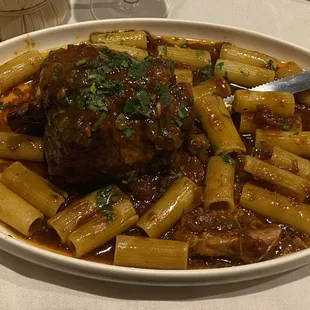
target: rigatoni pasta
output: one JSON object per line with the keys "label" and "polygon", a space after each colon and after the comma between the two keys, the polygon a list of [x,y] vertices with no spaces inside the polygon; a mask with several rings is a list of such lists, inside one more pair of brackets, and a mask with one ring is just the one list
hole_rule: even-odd
{"label": "rigatoni pasta", "polygon": [[173,47],[167,46],[158,46],[158,54],[165,59],[169,59],[171,60],[198,68],[202,68],[210,64],[211,60],[211,56],[209,52],[208,51],[200,50],[194,50],[186,48]]}
{"label": "rigatoni pasta", "polygon": [[310,157],[310,132],[306,131],[298,132],[283,132],[279,131],[261,130],[256,130],[255,145],[257,147],[263,146],[264,148],[272,150],[276,146],[280,147],[290,152],[302,157]]}
{"label": "rigatoni pasta", "polygon": [[0,158],[12,159],[14,160],[37,161],[42,162],[43,158],[42,139],[37,137],[33,137],[25,135],[10,133],[12,132],[0,132]]}
{"label": "rigatoni pasta", "polygon": [[187,269],[188,243],[179,241],[156,239],[132,236],[120,235],[116,239],[115,253],[114,260],[114,265],[130,267],[162,269],[167,269],[178,270]]}
{"label": "rigatoni pasta", "polygon": [[241,197],[240,204],[243,208],[249,209],[257,213],[262,215],[273,219],[281,223],[294,227],[299,230],[305,233],[310,234],[310,211],[309,206],[305,204],[299,203],[284,196],[277,194],[254,185],[247,182],[243,188]]}
{"label": "rigatoni pasta", "polygon": [[68,196],[67,193],[57,187],[32,171],[20,163],[19,162],[15,162],[6,169],[4,171],[1,177],[0,181],[7,187],[39,210],[48,217],[51,217],[55,215],[60,207]]}
{"label": "rigatoni pasta", "polygon": [[235,208],[234,195],[234,188],[235,176],[236,162],[229,156],[227,155],[223,157],[219,156],[214,156],[210,158],[206,174],[204,194],[204,205],[206,209],[224,210],[226,211],[233,212]]}
{"label": "rigatoni pasta", "polygon": [[220,53],[220,58],[247,64],[249,65],[272,69],[272,70],[276,70],[276,69],[278,65],[278,60],[275,58],[265,54],[250,50],[239,47],[229,44],[223,44]]}
{"label": "rigatoni pasta", "polygon": [[248,155],[244,159],[244,170],[247,172],[252,174],[255,179],[262,181],[266,181],[276,185],[279,190],[285,194],[294,197],[300,201],[304,201],[306,197],[310,195],[310,182],[303,178],[287,171],[281,169],[263,161]]}
{"label": "rigatoni pasta", "polygon": [[98,214],[89,221],[84,224],[71,233],[68,238],[69,246],[73,249],[76,256],[80,257],[91,251],[99,246],[104,244],[114,238],[118,235],[133,227],[139,218],[135,211],[131,202],[127,199],[122,199],[113,205],[113,214],[111,219],[103,214]]}
{"label": "rigatoni pasta", "polygon": [[203,129],[208,133],[208,137],[214,148],[215,155],[224,155],[233,152],[237,152],[239,153],[247,151],[235,127],[228,111],[220,97],[210,96],[206,97],[200,97],[195,99],[195,107],[198,114],[201,115]]}
{"label": "rigatoni pasta", "polygon": [[201,189],[189,179],[185,177],[183,177],[175,181],[169,189],[138,221],[137,226],[141,228],[152,238],[159,238],[171,228],[175,225],[175,224],[182,216],[184,214],[188,212],[200,204],[201,194]]}
{"label": "rigatoni pasta", "polygon": [[4,222],[12,227],[25,236],[29,236],[41,228],[43,218],[44,218],[43,214],[27,202],[14,193],[1,183],[0,184],[0,220]]}
{"label": "rigatoni pasta", "polygon": [[91,34],[90,38],[90,42],[95,43],[116,44],[128,46],[145,49],[147,48],[147,40],[146,33],[143,31],[125,31],[123,32],[113,32],[99,33],[95,33]]}
{"label": "rigatoni pasta", "polygon": [[251,65],[223,59],[218,59],[216,63],[214,72],[215,76],[219,76],[224,77],[230,82],[238,84],[244,86],[249,87],[253,87],[257,86],[273,81],[275,77],[275,71],[265,68],[256,67]]}
{"label": "rigatoni pasta", "polygon": [[39,52],[35,50],[31,50],[18,56],[6,63],[0,66],[0,96],[2,95],[11,88],[21,83],[26,81],[35,73],[39,70],[43,62],[43,58]]}
{"label": "rigatoni pasta", "polygon": [[259,105],[260,106],[266,107],[280,115],[287,116],[293,116],[295,109],[295,100],[293,95],[289,93],[281,92],[265,92],[242,90],[237,90],[234,95],[233,107],[236,112],[243,113],[256,112]]}
{"label": "rigatoni pasta", "polygon": [[310,161],[294,154],[283,149],[279,147],[275,146],[273,149],[272,157],[271,158],[271,162],[276,166],[282,169],[288,170],[295,174],[300,175],[301,177],[310,181]]}
{"label": "rigatoni pasta", "polygon": [[178,83],[186,83],[192,85],[193,83],[193,75],[191,70],[183,69],[175,69],[176,81]]}

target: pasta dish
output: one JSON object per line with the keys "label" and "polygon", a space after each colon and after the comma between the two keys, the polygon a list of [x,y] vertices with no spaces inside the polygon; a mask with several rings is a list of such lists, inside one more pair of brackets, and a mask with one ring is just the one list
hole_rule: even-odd
{"label": "pasta dish", "polygon": [[[310,89],[295,95],[282,92],[260,92],[248,89],[304,71],[293,61],[281,60],[257,51],[252,51],[231,43],[187,38],[157,36],[142,30],[92,33],[88,42],[65,46],[46,51],[29,50],[0,66],[0,224],[8,228],[15,235],[37,246],[69,256],[118,266],[159,269],[187,269],[227,267],[260,262],[302,250],[310,247],[310,136]],[[233,96],[233,104],[227,104],[224,98]]]}

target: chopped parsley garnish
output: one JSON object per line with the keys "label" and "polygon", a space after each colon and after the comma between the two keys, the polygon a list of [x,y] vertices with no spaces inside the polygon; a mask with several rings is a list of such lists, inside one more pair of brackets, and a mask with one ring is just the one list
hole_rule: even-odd
{"label": "chopped parsley garnish", "polygon": [[229,114],[223,113],[222,116],[224,116],[226,118],[230,119],[231,118]]}
{"label": "chopped parsley garnish", "polygon": [[224,76],[225,79],[228,80],[228,71],[225,71]]}
{"label": "chopped parsley garnish", "polygon": [[123,132],[126,137],[131,137],[135,132],[135,128],[131,127],[130,128],[126,128]]}
{"label": "chopped parsley garnish", "polygon": [[169,89],[168,89],[160,83],[159,84],[158,82],[157,87],[159,94],[159,99],[166,105],[170,105],[171,101],[171,97],[170,94]]}
{"label": "chopped parsley garnish", "polygon": [[230,164],[232,165],[236,163],[234,159],[229,155],[225,155],[224,157],[223,155],[223,159],[225,163]]}
{"label": "chopped parsley garnish", "polygon": [[95,132],[101,127],[103,122],[106,118],[107,114],[107,112],[102,112],[101,114],[94,124],[92,128],[92,131]]}
{"label": "chopped parsley garnish", "polygon": [[105,52],[99,51],[99,58],[105,62],[108,63],[110,60],[109,56],[104,53]]}
{"label": "chopped parsley garnish", "polygon": [[201,59],[201,57],[206,53],[204,51],[200,50],[199,49],[196,53],[197,58]]}
{"label": "chopped parsley garnish", "polygon": [[126,118],[126,116],[122,113],[120,113],[117,118],[117,120],[125,120]]}
{"label": "chopped parsley garnish", "polygon": [[185,41],[184,43],[179,46],[182,48],[187,48],[188,46],[188,44],[186,40]]}
{"label": "chopped parsley garnish", "polygon": [[129,114],[139,115],[149,117],[151,111],[150,107],[151,105],[151,101],[148,93],[146,90],[142,89],[142,90],[138,92],[136,98],[127,100],[123,109],[124,113]]}
{"label": "chopped parsley garnish", "polygon": [[95,112],[99,112],[101,111],[108,112],[108,108],[104,98],[104,93],[100,90],[98,89],[94,92],[91,91],[90,88],[82,89],[81,89],[80,93],[76,100],[77,105],[81,107],[82,108],[87,108],[92,111]]}
{"label": "chopped parsley garnish", "polygon": [[168,55],[168,51],[167,46],[166,44],[163,48],[163,53],[166,58]]}
{"label": "chopped parsley garnish", "polygon": [[86,59],[82,59],[76,62],[77,67],[78,66],[81,66],[87,63],[87,60]]}
{"label": "chopped parsley garnish", "polygon": [[260,148],[261,146],[262,148],[265,143],[264,139],[263,141],[262,139],[259,144],[260,144]]}
{"label": "chopped parsley garnish", "polygon": [[214,76],[212,66],[211,64],[208,64],[206,67],[201,70],[202,73],[205,78],[209,79],[213,77]]}
{"label": "chopped parsley garnish", "polygon": [[292,124],[288,123],[287,123],[283,125],[283,129],[284,131],[288,131],[292,128]]}
{"label": "chopped parsley garnish", "polygon": [[174,179],[178,179],[182,177],[183,177],[183,172],[180,171],[176,173],[174,171],[172,176],[173,178]]}
{"label": "chopped parsley garnish", "polygon": [[268,69],[276,71],[276,66],[273,60],[269,60],[267,64],[267,67]]}
{"label": "chopped parsley garnish", "polygon": [[182,119],[186,118],[188,115],[187,104],[186,100],[181,100],[180,105],[179,111],[178,112],[178,116]]}
{"label": "chopped parsley garnish", "polygon": [[134,78],[137,79],[139,79],[146,75],[147,70],[152,59],[151,57],[147,57],[141,62],[133,62],[129,70],[129,75]]}
{"label": "chopped parsley garnish", "polygon": [[5,108],[5,104],[2,102],[0,102],[0,110],[4,110]]}
{"label": "chopped parsley garnish", "polygon": [[215,68],[222,69],[224,65],[224,62],[220,62],[216,64],[215,67]]}
{"label": "chopped parsley garnish", "polygon": [[119,201],[121,197],[120,196],[113,193],[114,191],[114,185],[110,185],[103,189],[99,192],[96,201],[97,205],[100,209],[101,210],[101,214],[106,217],[106,222],[109,223],[113,220],[114,216],[113,204],[118,202]]}
{"label": "chopped parsley garnish", "polygon": [[90,92],[94,94],[95,94],[97,90],[96,85],[97,84],[93,83],[90,88]]}

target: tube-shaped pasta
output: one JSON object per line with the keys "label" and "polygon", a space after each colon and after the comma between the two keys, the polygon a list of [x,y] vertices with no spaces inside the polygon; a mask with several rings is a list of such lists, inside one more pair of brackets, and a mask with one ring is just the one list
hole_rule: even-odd
{"label": "tube-shaped pasta", "polygon": [[123,53],[126,53],[131,57],[141,61],[142,60],[149,55],[147,51],[143,49],[130,46],[114,44],[109,44],[109,43],[107,44],[93,44],[96,46],[104,46],[112,50]]}
{"label": "tube-shaped pasta", "polygon": [[277,187],[282,193],[287,194],[299,200],[299,201],[303,201],[310,193],[310,182],[303,178],[285,170],[279,168],[256,158],[247,155],[244,159],[244,170],[249,173],[253,175],[254,178],[259,180],[266,181],[273,184],[277,185]]}
{"label": "tube-shaped pasta", "polygon": [[236,152],[240,153],[247,151],[244,145],[225,105],[220,97],[210,96],[203,97],[205,98],[200,97],[197,99],[195,99],[195,108],[198,114],[201,115],[201,120],[203,128],[207,133],[210,141],[213,146],[216,155],[229,154],[227,153]]}
{"label": "tube-shaped pasta", "polygon": [[237,90],[234,95],[233,107],[235,111],[240,113],[247,112],[256,112],[259,105],[260,106],[264,106],[280,115],[285,116],[291,116],[294,114],[295,106],[295,100],[293,95],[289,93],[281,92],[263,92],[244,90]]}
{"label": "tube-shaped pasta", "polygon": [[178,270],[187,269],[188,249],[188,243],[179,241],[156,239],[132,236],[120,235],[116,237],[116,242],[114,260],[114,265],[129,267],[157,269],[163,269]]}
{"label": "tube-shaped pasta", "polygon": [[215,210],[223,209],[230,212],[233,212],[235,208],[234,197],[234,189],[235,173],[236,165],[234,161],[229,157],[214,156],[210,158],[208,163],[205,182],[204,197],[204,207],[207,209],[217,209]]}
{"label": "tube-shaped pasta", "polygon": [[58,188],[54,185],[32,171],[20,163],[19,162],[15,162],[6,169],[3,173],[1,178],[1,182],[7,187],[32,205],[39,210],[48,217],[54,216],[57,212],[60,206],[65,200],[69,196],[65,192]]}
{"label": "tube-shaped pasta", "polygon": [[42,139],[37,137],[33,137],[25,135],[17,134],[9,132],[0,132],[0,157],[8,159],[32,161],[38,161],[43,162]]}
{"label": "tube-shaped pasta", "polygon": [[[292,61],[287,63],[276,71],[276,79],[279,79],[294,75],[302,72],[303,71],[296,63]],[[295,94],[295,97],[299,103],[304,104],[308,107],[310,107],[310,90],[305,90],[305,91]]]}
{"label": "tube-shaped pasta", "polygon": [[[240,120],[240,125],[239,132],[242,133],[252,133],[252,134],[256,132],[257,126],[255,120],[255,113],[241,113]],[[302,121],[300,116],[297,116],[296,118],[291,125],[287,127],[284,125],[282,129],[287,129],[284,131],[294,132],[298,132],[302,131]],[[264,129],[264,126],[260,126],[260,129]]]}
{"label": "tube-shaped pasta", "polygon": [[263,145],[266,149],[272,149],[276,146],[280,147],[296,155],[304,157],[310,157],[310,131],[295,132],[273,131],[257,129],[256,131],[255,146],[259,147]]}
{"label": "tube-shaped pasta", "polygon": [[19,84],[25,81],[31,77],[35,73],[39,70],[43,62],[43,58],[39,52],[35,50],[32,50],[18,56],[4,64],[0,66],[0,96],[2,95],[10,89]]}
{"label": "tube-shaped pasta", "polygon": [[273,153],[271,159],[272,163],[279,168],[291,171],[293,173],[300,175],[301,177],[310,181],[310,161],[306,159],[300,157],[283,149],[279,147],[275,146],[273,150]]}
{"label": "tube-shaped pasta", "polygon": [[107,216],[100,214],[96,215],[88,222],[78,228],[68,236],[68,240],[69,244],[74,250],[76,256],[80,257],[91,251],[99,246],[104,244],[114,238],[118,235],[133,227],[138,220],[138,217],[132,204],[129,199],[123,199],[113,205],[113,218],[110,222]]}
{"label": "tube-shaped pasta", "polygon": [[169,59],[174,61],[192,66],[198,68],[202,68],[210,64],[211,60],[211,56],[209,52],[208,51],[183,48],[175,47],[162,46],[158,46],[158,54],[165,59]]}
{"label": "tube-shaped pasta", "polygon": [[4,185],[0,182],[0,220],[4,222],[15,229],[23,235],[28,236],[40,229],[42,221],[44,217],[42,213],[35,208],[23,199],[10,190]]}
{"label": "tube-shaped pasta", "polygon": [[241,197],[240,204],[243,208],[251,210],[266,217],[272,218],[280,223],[295,227],[298,230],[305,233],[310,234],[310,212],[309,205],[297,202],[286,197],[272,192],[248,183],[247,182],[243,188]]}
{"label": "tube-shaped pasta", "polygon": [[250,65],[233,61],[221,59],[218,59],[216,63],[214,72],[215,76],[219,76],[224,77],[229,81],[234,83],[248,87],[253,87],[273,81],[275,77],[275,71]]}
{"label": "tube-shaped pasta", "polygon": [[276,69],[277,65],[278,65],[278,61],[276,58],[254,51],[253,51],[228,44],[223,44],[221,49],[219,58],[234,61],[241,63],[244,63],[250,65],[255,66],[272,69]]}
{"label": "tube-shaped pasta", "polygon": [[193,92],[195,99],[198,99],[205,96],[212,95],[219,96],[223,98],[227,97],[231,95],[231,89],[229,84],[224,78],[220,77],[215,77],[210,79],[197,86],[193,87]]}
{"label": "tube-shaped pasta", "polygon": [[147,49],[147,37],[145,32],[143,31],[125,31],[123,32],[115,32],[97,33],[93,33],[90,35],[90,39],[91,43],[101,43],[110,44],[108,43],[115,44],[129,46],[145,49]]}
{"label": "tube-shaped pasta", "polygon": [[62,243],[67,243],[68,236],[82,224],[88,220],[94,215],[100,211],[100,210],[97,204],[97,197],[101,190],[93,192],[85,197],[74,202],[67,207],[62,211],[57,214],[48,220],[48,224],[56,231],[60,238]]}
{"label": "tube-shaped pasta", "polygon": [[176,81],[178,83],[186,83],[192,85],[193,83],[193,75],[191,70],[181,69],[175,69]]}
{"label": "tube-shaped pasta", "polygon": [[137,226],[141,228],[152,238],[159,238],[171,228],[175,225],[176,222],[181,218],[184,213],[188,212],[199,205],[201,201],[201,189],[189,179],[185,177],[182,177],[174,182],[167,192],[144,214],[137,223]]}
{"label": "tube-shaped pasta", "polygon": [[276,70],[276,79],[280,79],[283,78],[303,72],[302,71],[302,70],[295,62],[291,61],[292,62],[289,62],[284,65]]}

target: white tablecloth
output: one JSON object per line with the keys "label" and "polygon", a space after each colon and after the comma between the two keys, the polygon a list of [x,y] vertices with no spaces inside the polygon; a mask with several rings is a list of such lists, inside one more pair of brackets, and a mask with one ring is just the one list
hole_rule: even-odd
{"label": "white tablecloth", "polygon": [[[283,310],[310,309],[310,265],[293,272],[271,278],[244,283],[209,287],[172,288],[144,287],[103,282],[79,278],[43,268],[19,259],[0,251],[0,310],[90,310],[103,309],[114,310],[149,309],[160,310],[189,309],[198,310],[202,309],[223,310],[227,309],[240,310],[276,309]],[[310,49],[310,2],[302,0],[170,0],[171,6],[170,18],[203,21],[229,25],[253,30],[286,40]],[[83,9],[83,4],[87,4],[89,0],[72,0],[73,9],[66,22],[76,22],[91,19],[89,12]]]}

